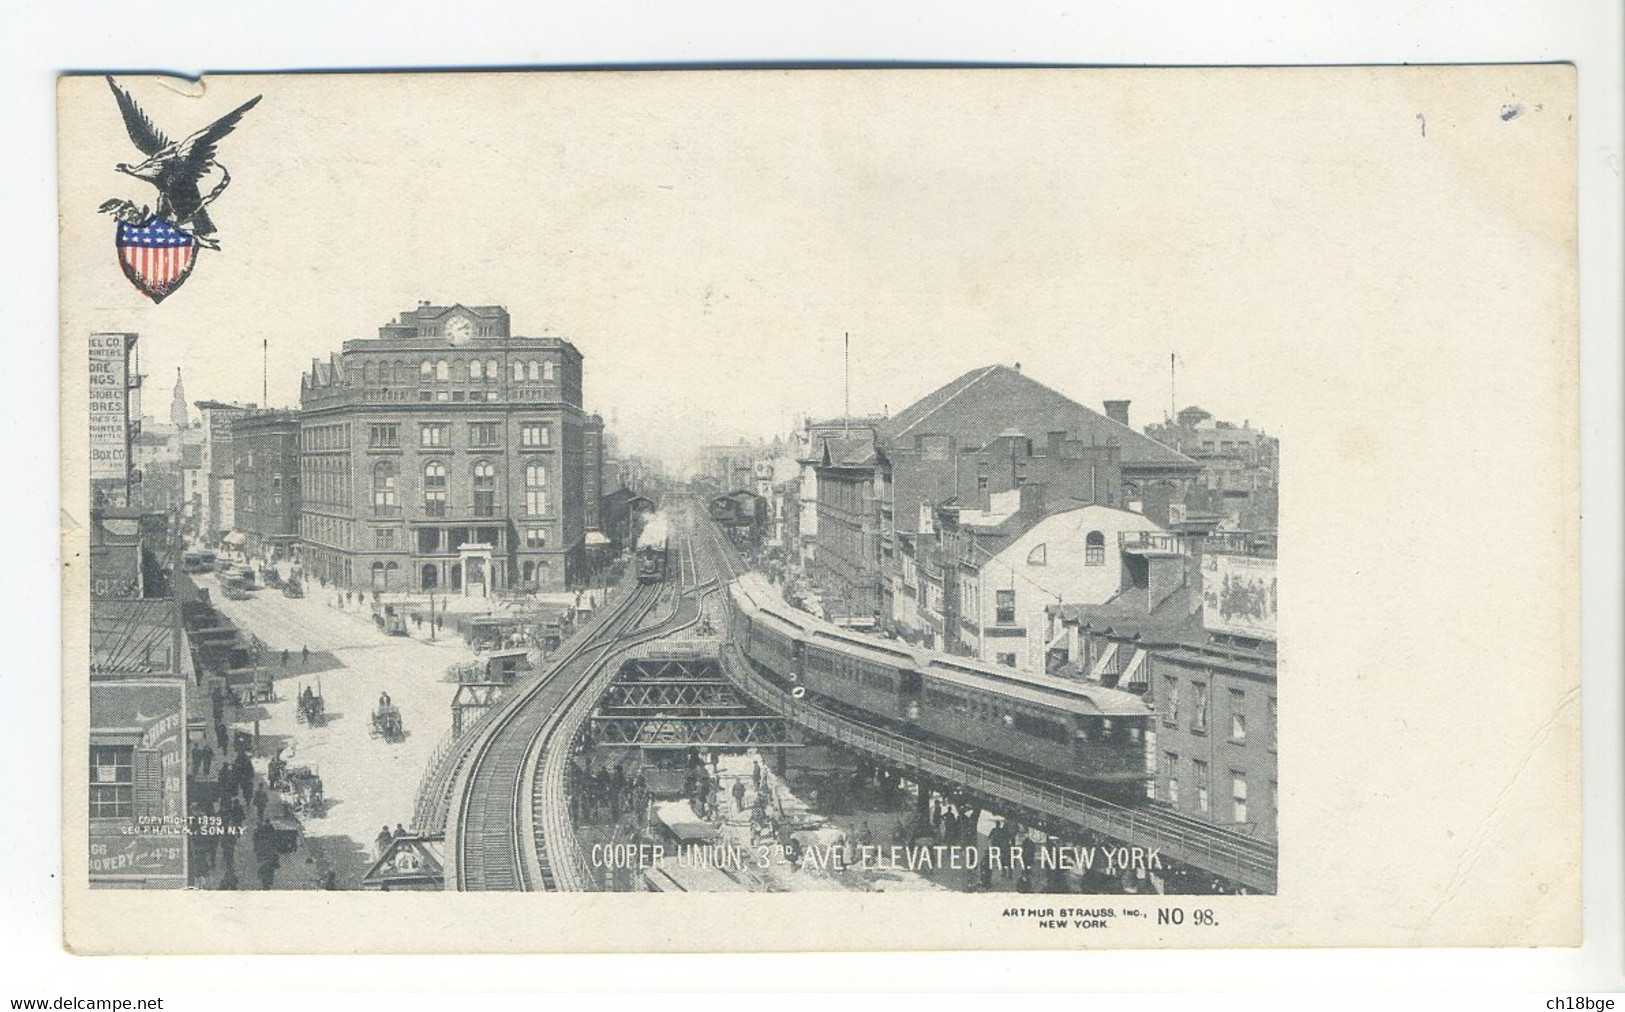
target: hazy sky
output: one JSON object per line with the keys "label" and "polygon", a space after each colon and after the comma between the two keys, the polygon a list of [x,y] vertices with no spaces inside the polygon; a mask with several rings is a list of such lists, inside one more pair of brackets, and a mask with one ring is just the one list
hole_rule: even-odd
{"label": "hazy sky", "polygon": [[[1447,332],[1519,324],[1498,309],[1493,278],[1430,294],[1430,278],[1460,275],[1463,242],[1508,253],[1552,229],[1519,175],[1474,180],[1473,160],[1452,155],[1452,133],[1540,150],[1551,137],[1500,122],[1495,84],[1433,95],[1426,81],[1355,71],[1266,75],[1254,72],[819,72],[213,77],[206,88],[143,77],[123,79],[160,129],[180,138],[256,94],[266,97],[218,147],[234,183],[211,209],[224,250],[204,253],[185,288],[155,307],[118,273],[103,198],[153,199],[151,188],[112,169],[137,158],[104,82],[72,79],[62,88],[64,283],[79,293],[93,329],[140,331],[148,413],[165,416],[176,365],[184,366],[189,397],[259,401],[261,339],[269,340],[270,403],[296,404],[300,371],[420,301],[505,304],[517,333],[566,335],[585,355],[587,408],[617,419],[623,447],[675,458],[699,442],[783,432],[796,413],[838,414],[842,403],[842,333],[852,333],[851,402],[854,412],[895,411],[959,373],[1006,361],[1098,410],[1103,398],[1130,397],[1135,427],[1161,419],[1170,406],[1169,352],[1180,353],[1178,400],[1277,432],[1314,390],[1294,381],[1294,367],[1313,357],[1323,385],[1342,356],[1366,357]],[[1506,197],[1493,215],[1479,212],[1485,189]]]}

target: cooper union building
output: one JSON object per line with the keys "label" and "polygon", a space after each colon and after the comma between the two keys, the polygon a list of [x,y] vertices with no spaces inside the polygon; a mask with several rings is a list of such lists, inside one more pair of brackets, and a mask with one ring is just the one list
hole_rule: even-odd
{"label": "cooper union building", "polygon": [[378,337],[347,341],[328,362],[314,361],[301,382],[299,435],[301,484],[300,535],[306,572],[331,584],[364,589],[482,595],[505,589],[562,590],[586,578],[586,539],[601,488],[603,425],[582,408],[582,355],[567,339],[511,335],[509,314],[502,306],[421,305],[380,328]]}

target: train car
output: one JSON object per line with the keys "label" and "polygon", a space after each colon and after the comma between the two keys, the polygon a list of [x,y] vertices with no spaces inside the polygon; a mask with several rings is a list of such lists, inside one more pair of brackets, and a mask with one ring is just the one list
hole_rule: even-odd
{"label": "train car", "polygon": [[1141,798],[1146,771],[1145,746],[1151,712],[1138,695],[1093,684],[1069,681],[969,659],[911,649],[889,641],[853,633],[789,607],[757,574],[746,574],[732,585],[735,639],[746,656],[784,684],[803,688],[809,698],[989,755],[1001,757],[1058,782],[1088,783],[1091,789],[1131,803]]}
{"label": "train car", "polygon": [[802,677],[809,693],[895,722],[912,723],[918,712],[921,660],[914,652],[880,639],[858,635],[820,622],[818,627],[812,631],[803,648]]}
{"label": "train car", "polygon": [[775,602],[776,591],[756,574],[746,574],[729,586],[733,602],[733,638],[743,653],[784,689],[793,690],[800,682],[805,626],[792,614],[784,614],[782,602]]}
{"label": "train car", "polygon": [[1151,714],[1142,699],[1134,694],[1093,684],[1039,676],[980,661],[934,655],[922,673],[921,700],[916,722],[921,729],[1043,769],[1060,779],[1099,782],[1141,782],[1147,777],[1144,740]]}
{"label": "train car", "polygon": [[669,522],[666,513],[658,511],[648,516],[639,534],[635,551],[637,580],[641,585],[663,582],[666,578],[669,535]]}

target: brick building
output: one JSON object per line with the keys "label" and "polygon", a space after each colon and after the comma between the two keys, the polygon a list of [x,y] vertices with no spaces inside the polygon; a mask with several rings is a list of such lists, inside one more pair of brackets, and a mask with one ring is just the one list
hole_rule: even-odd
{"label": "brick building", "polygon": [[1156,775],[1149,789],[1157,802],[1229,830],[1262,839],[1275,840],[1278,808],[1274,541],[1235,535],[1155,535],[1124,539],[1125,589],[1105,604],[1052,606],[1049,610],[1050,673],[1145,693],[1157,714],[1154,738],[1148,743]]}
{"label": "brick building", "polygon": [[232,445],[235,421],[256,406],[206,400],[195,403],[202,414],[202,480],[204,484],[199,521],[199,534],[207,540],[214,540],[231,532],[235,526],[235,454]]}
{"label": "brick building", "polygon": [[931,532],[933,511],[941,505],[987,510],[991,495],[1044,485],[1050,511],[1094,503],[1144,515],[1157,528],[1178,517],[1201,469],[1198,463],[1127,426],[1127,401],[1113,401],[1104,416],[1005,365],[992,365],[964,374],[889,418],[875,421],[868,427],[811,433],[815,480],[802,482],[802,494],[817,496],[816,525],[802,524],[802,536],[815,542],[807,568],[831,617],[854,626],[889,622],[898,614],[898,595],[906,592],[905,557],[914,552],[921,534]]}
{"label": "brick building", "polygon": [[299,536],[300,423],[298,411],[260,409],[237,416],[233,423],[235,530],[245,536],[245,550],[253,555],[277,558],[290,557]]}
{"label": "brick building", "polygon": [[386,591],[433,591],[474,596],[510,588],[563,589],[586,578],[587,487],[602,476],[589,479],[588,418],[582,407],[582,355],[567,339],[512,336],[508,311],[499,306],[421,305],[380,328],[378,337],[347,341],[328,362],[314,361],[301,387],[301,539],[307,573],[343,586]]}

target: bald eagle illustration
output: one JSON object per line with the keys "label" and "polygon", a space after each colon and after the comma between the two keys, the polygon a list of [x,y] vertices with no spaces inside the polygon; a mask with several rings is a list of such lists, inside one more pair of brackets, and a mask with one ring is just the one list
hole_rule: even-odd
{"label": "bald eagle illustration", "polygon": [[[217,143],[234,129],[244,114],[261,100],[259,95],[177,143],[158,130],[129,94],[108,75],[107,80],[117,100],[131,141],[147,158],[138,164],[117,163],[116,170],[152,184],[158,191],[156,214],[178,228],[188,228],[202,245],[219,248],[209,237],[217,230],[205,208],[229,186],[230,174],[215,158]],[[101,210],[123,216],[130,216],[133,205],[126,201],[108,201]],[[213,169],[219,169],[220,179],[205,196],[199,187],[202,180]]]}

